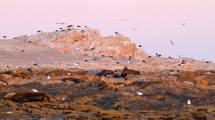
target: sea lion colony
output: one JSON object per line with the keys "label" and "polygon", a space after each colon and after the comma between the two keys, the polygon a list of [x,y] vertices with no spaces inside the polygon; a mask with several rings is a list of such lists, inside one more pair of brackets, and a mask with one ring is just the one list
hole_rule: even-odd
{"label": "sea lion colony", "polygon": [[[177,120],[192,119],[199,120],[214,119],[215,115],[215,109],[214,105],[215,101],[215,68],[213,63],[208,61],[198,61],[186,58],[164,58],[158,53],[154,56],[148,55],[138,48],[125,37],[120,34],[108,37],[102,37],[95,30],[85,27],[89,31],[85,32],[69,32],[66,41],[63,34],[52,36],[43,36],[41,30],[36,36],[28,37],[18,37],[13,41],[0,41],[2,44],[1,50],[0,89],[0,119],[76,119],[87,120],[91,119],[112,120],[136,119],[139,120],[143,119],[156,120]],[[115,50],[111,47],[113,43],[116,45]],[[73,26],[68,26],[71,30]],[[16,45],[17,48],[12,49]],[[121,48],[117,48],[118,44]],[[91,38],[95,39],[93,42]]]}

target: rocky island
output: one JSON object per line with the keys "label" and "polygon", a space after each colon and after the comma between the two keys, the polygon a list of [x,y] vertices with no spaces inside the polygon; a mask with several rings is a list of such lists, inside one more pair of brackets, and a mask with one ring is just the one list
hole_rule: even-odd
{"label": "rocky island", "polygon": [[10,120],[19,119],[48,120],[62,120],[66,119],[77,120],[170,120],[215,120],[215,63],[208,61],[200,61],[189,58],[182,58],[162,57],[160,54],[152,55],[147,54],[142,46],[134,43],[127,37],[117,32],[111,36],[101,36],[99,30],[85,26],[78,26],[70,25],[65,28],[62,28],[53,32],[43,32],[38,29],[37,34],[30,36],[21,36],[10,39],[4,39],[0,40],[0,115],[0,119]]}

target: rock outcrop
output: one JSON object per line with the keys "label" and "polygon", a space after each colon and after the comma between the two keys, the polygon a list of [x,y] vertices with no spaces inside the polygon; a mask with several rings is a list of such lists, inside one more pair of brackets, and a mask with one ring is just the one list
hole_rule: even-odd
{"label": "rock outcrop", "polygon": [[91,28],[91,29],[86,28],[81,30],[81,28],[77,29],[67,29],[50,33],[39,32],[38,34],[31,38],[31,41],[36,44],[39,44],[51,47],[64,52],[70,52],[75,54],[79,54],[91,56],[107,56],[128,57],[130,56],[134,58],[141,58],[146,55],[145,54],[143,50],[139,49],[138,49],[136,44],[131,42],[128,37],[126,37],[120,34],[116,34],[112,36],[105,37],[101,36],[99,31],[96,29]]}

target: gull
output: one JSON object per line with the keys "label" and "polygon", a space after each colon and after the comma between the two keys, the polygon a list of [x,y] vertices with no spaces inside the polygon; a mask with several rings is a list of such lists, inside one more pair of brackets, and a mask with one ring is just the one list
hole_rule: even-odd
{"label": "gull", "polygon": [[191,105],[191,100],[189,99],[188,98],[187,105]]}
{"label": "gull", "polygon": [[48,75],[47,78],[49,80],[52,78]]}
{"label": "gull", "polygon": [[78,64],[77,63],[73,63],[74,66],[78,66]]}
{"label": "gull", "polygon": [[5,113],[7,114],[10,115],[8,114],[13,114],[13,112],[11,111]]}
{"label": "gull", "polygon": [[137,95],[142,96],[143,94],[143,93],[138,91],[137,94]]}
{"label": "gull", "polygon": [[66,74],[70,76],[72,74],[70,72]]}
{"label": "gull", "polygon": [[33,92],[40,92],[36,89],[32,89]]}

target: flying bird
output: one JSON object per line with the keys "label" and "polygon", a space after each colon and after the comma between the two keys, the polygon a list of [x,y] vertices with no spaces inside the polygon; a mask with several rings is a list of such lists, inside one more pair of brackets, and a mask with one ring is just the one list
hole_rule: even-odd
{"label": "flying bird", "polygon": [[67,23],[62,23],[58,22],[55,24],[58,24],[63,25]]}
{"label": "flying bird", "polygon": [[173,47],[175,46],[172,40],[170,40],[170,44],[171,43]]}
{"label": "flying bird", "polygon": [[124,18],[120,18],[122,19],[117,19],[117,21],[124,22],[128,21],[130,19]]}
{"label": "flying bird", "polygon": [[185,21],[183,24],[182,22],[182,26],[186,26],[186,25]]}

